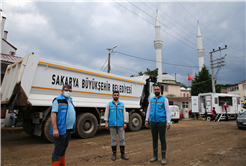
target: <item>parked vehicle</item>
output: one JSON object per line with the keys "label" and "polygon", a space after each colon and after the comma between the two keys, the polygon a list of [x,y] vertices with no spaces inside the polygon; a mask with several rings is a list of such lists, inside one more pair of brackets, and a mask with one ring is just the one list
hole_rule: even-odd
{"label": "parked vehicle", "polygon": [[246,129],[246,111],[244,112],[239,116],[238,116],[236,120],[238,128],[241,129]]}
{"label": "parked vehicle", "polygon": [[8,66],[2,85],[2,94],[1,103],[2,109],[7,109],[11,110],[15,109],[19,109],[19,117],[23,119],[23,128],[26,133],[30,135],[41,136],[52,143],[53,139],[50,133],[50,127],[51,123],[50,118],[50,113],[52,106],[52,100],[56,97],[60,95],[63,84],[68,84],[72,85],[72,94],[73,102],[76,107],[76,135],[81,138],[89,138],[94,136],[99,126],[104,126],[104,112],[107,103],[112,100],[112,92],[117,89],[120,93],[120,100],[124,102],[129,119],[128,128],[132,131],[137,131],[144,125],[145,117],[150,96],[153,92],[152,84],[156,82],[156,78],[151,76],[143,76],[130,78],[94,70],[86,68],[43,59],[34,53],[30,53],[24,57],[24,58],[12,65]]}
{"label": "parked vehicle", "polygon": [[[201,93],[197,96],[193,96],[191,97],[192,107],[192,113],[198,113],[204,115],[211,116],[212,114],[212,109],[214,106],[217,113],[217,117],[216,118],[217,120],[224,119],[232,119],[232,118],[236,119],[236,117],[241,113],[240,95],[232,94],[212,93]],[[224,105],[223,107],[225,101],[227,102],[228,106],[227,110],[225,110]]]}
{"label": "parked vehicle", "polygon": [[175,122],[173,123],[178,123],[180,119],[180,116],[179,107],[175,105],[169,105],[170,110],[171,114],[171,120]]}
{"label": "parked vehicle", "polygon": [[246,110],[246,99],[243,103],[242,101],[242,112],[245,112]]}

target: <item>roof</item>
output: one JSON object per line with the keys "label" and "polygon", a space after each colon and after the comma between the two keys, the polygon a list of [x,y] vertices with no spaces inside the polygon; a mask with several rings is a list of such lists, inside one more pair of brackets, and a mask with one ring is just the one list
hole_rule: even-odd
{"label": "roof", "polygon": [[18,49],[15,47],[3,38],[1,39],[6,42],[8,44],[13,48],[16,50]]}
{"label": "roof", "polygon": [[246,80],[244,80],[237,83],[238,84],[246,83]]}
{"label": "roof", "polygon": [[166,73],[163,73],[162,78],[162,80],[171,80],[175,81],[174,77],[173,77],[170,75]]}
{"label": "roof", "polygon": [[227,93],[227,89],[221,89],[221,93]]}
{"label": "roof", "polygon": [[181,86],[181,84],[173,83],[162,82],[158,82],[162,85],[168,85]]}
{"label": "roof", "polygon": [[16,62],[14,61],[18,61],[23,58],[21,57],[19,57],[11,55],[1,53],[1,60],[13,61]]}
{"label": "roof", "polygon": [[237,83],[227,87],[227,88],[235,86],[239,84],[241,84],[246,83],[246,80],[242,80],[244,81],[241,81]]}

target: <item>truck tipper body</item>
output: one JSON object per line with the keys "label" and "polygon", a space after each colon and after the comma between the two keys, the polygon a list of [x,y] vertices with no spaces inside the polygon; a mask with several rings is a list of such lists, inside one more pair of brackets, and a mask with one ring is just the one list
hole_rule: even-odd
{"label": "truck tipper body", "polygon": [[112,100],[112,92],[117,89],[120,93],[120,101],[124,102],[129,119],[128,120],[128,128],[132,131],[136,131],[140,129],[144,123],[145,116],[151,92],[153,91],[152,84],[156,82],[156,78],[151,76],[143,76],[130,78],[94,70],[86,68],[58,62],[42,59],[34,53],[29,53],[24,58],[12,65],[8,66],[6,71],[1,90],[2,95],[1,102],[2,109],[6,109],[10,110],[17,109],[19,110],[19,118],[23,118],[23,127],[25,132],[30,135],[41,136],[52,143],[53,139],[50,133],[50,127],[51,123],[50,118],[50,114],[52,106],[52,102],[54,98],[60,95],[63,84],[70,84],[72,87],[72,93],[73,103],[76,108],[76,135],[82,138],[86,138],[93,137],[97,130],[98,126],[104,126],[104,113],[107,103]]}
{"label": "truck tipper body", "polygon": [[[241,112],[240,95],[232,94],[212,93],[201,93],[197,95],[199,96],[193,96],[191,97],[192,107],[192,113],[196,113],[198,114],[211,116],[213,107],[215,107],[215,108],[217,115],[218,120],[227,118],[228,119],[232,118],[236,118],[238,114],[242,113]],[[223,108],[225,107],[223,106],[225,101],[226,101],[228,105],[227,109]]]}

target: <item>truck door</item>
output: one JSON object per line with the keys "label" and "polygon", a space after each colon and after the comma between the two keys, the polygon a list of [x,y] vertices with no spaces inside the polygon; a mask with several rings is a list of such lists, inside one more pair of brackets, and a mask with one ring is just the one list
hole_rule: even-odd
{"label": "truck door", "polygon": [[206,109],[207,113],[211,113],[211,96],[206,96]]}
{"label": "truck door", "polygon": [[198,113],[202,114],[205,114],[205,110],[206,102],[205,96],[202,96],[198,99],[200,100],[199,104],[200,102],[200,112]]}
{"label": "truck door", "polygon": [[231,112],[234,112],[238,114],[238,108],[237,99],[238,98],[234,97],[232,99],[233,103],[232,104],[232,109],[233,111]]}
{"label": "truck door", "polygon": [[192,113],[199,113],[199,109],[198,100],[198,96],[191,96],[192,108]]}

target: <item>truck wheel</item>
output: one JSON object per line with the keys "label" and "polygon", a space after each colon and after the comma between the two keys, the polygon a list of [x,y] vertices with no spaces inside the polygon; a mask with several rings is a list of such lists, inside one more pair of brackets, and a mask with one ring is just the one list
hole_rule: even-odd
{"label": "truck wheel", "polygon": [[98,126],[98,122],[96,118],[93,114],[89,113],[85,113],[80,115],[77,117],[76,125],[76,129],[75,127],[76,131],[75,133],[78,137],[83,138],[89,138],[94,136],[97,131]]}
{"label": "truck wheel", "polygon": [[142,120],[141,116],[137,113],[133,113],[130,117],[130,118],[129,122],[128,127],[130,130],[131,131],[136,131],[140,130],[142,124]]}
{"label": "truck wheel", "polygon": [[180,121],[178,120],[174,120],[174,123],[178,123]]}
{"label": "truck wheel", "polygon": [[53,136],[51,134],[51,118],[49,114],[43,123],[42,132],[42,137],[47,141],[52,143],[53,141]]}
{"label": "truck wheel", "polygon": [[34,124],[32,124],[32,119],[23,119],[23,128],[25,132],[26,133],[31,136],[35,135],[33,134],[34,132]]}

